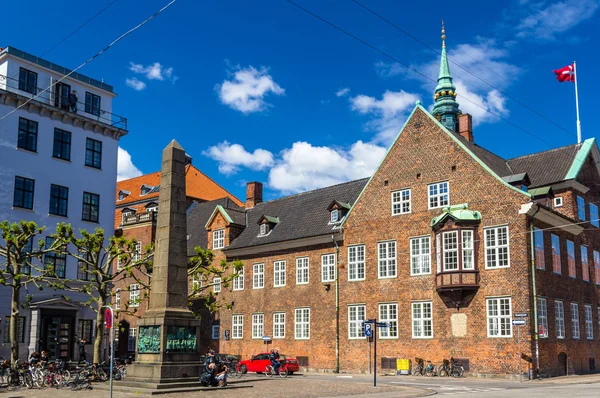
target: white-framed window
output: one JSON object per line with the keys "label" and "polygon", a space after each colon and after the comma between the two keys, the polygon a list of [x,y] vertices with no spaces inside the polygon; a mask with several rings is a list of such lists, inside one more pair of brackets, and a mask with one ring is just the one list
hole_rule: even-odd
{"label": "white-framed window", "polygon": [[264,334],[264,314],[260,313],[257,313],[252,315],[252,338],[255,339],[261,339]]}
{"label": "white-framed window", "polygon": [[575,339],[579,339],[580,337],[580,327],[579,318],[578,303],[571,303],[571,310],[572,332],[572,338]]}
{"label": "white-framed window", "polygon": [[431,262],[430,255],[431,251],[430,242],[430,236],[410,238],[410,247],[411,275],[416,275],[431,274]]}
{"label": "white-framed window", "polygon": [[417,338],[433,338],[432,301],[425,301],[423,302],[412,302],[412,337],[416,339]]}
{"label": "white-framed window", "polygon": [[579,196],[577,196],[577,207],[578,219],[584,221],[586,220],[586,210],[585,201],[583,197]]}
{"label": "white-framed window", "polygon": [[137,328],[131,328],[129,329],[128,342],[128,351],[132,351],[135,352],[136,348],[137,334]]}
{"label": "white-framed window", "polygon": [[309,257],[302,257],[296,259],[296,284],[309,284]]}
{"label": "white-framed window", "polygon": [[336,209],[335,209],[330,212],[330,222],[335,223],[339,221],[340,219],[340,215],[341,211]]}
{"label": "white-framed window", "polygon": [[554,206],[555,208],[564,206],[563,205],[563,198],[561,197],[555,197],[554,200]]}
{"label": "white-framed window", "polygon": [[538,326],[539,331],[538,332],[540,338],[548,338],[548,324],[547,303],[547,299],[539,297],[537,302]]}
{"label": "white-framed window", "polygon": [[365,280],[365,245],[357,245],[355,246],[348,246],[348,280],[352,281]]}
{"label": "white-framed window", "polygon": [[486,301],[488,333],[488,337],[512,337],[512,320],[511,297],[499,297],[497,298],[487,298]]}
{"label": "white-framed window", "polygon": [[219,340],[220,336],[220,325],[218,324],[213,324],[212,327],[212,331],[211,336],[212,340]]}
{"label": "white-framed window", "polygon": [[595,204],[591,203],[589,204],[590,218],[590,222],[593,226],[598,227],[600,227],[600,224],[598,206]]}
{"label": "white-framed window", "polygon": [[244,290],[244,267],[242,267],[239,271],[237,276],[233,278],[233,290]]}
{"label": "white-framed window", "polygon": [[448,232],[443,232],[443,248],[444,258],[443,267],[444,271],[451,271],[459,269],[458,256],[458,231],[452,231]]}
{"label": "white-framed window", "polygon": [[273,314],[273,338],[276,339],[284,339],[285,337],[285,326],[286,314],[283,312],[277,312]]}
{"label": "white-framed window", "polygon": [[380,328],[379,330],[380,338],[398,338],[398,307],[397,303],[383,303],[378,305],[379,317],[379,322],[389,323],[392,326],[388,328]]}
{"label": "white-framed window", "polygon": [[157,212],[158,210],[158,205],[152,205],[154,206],[150,206],[146,208],[146,212]]}
{"label": "white-framed window", "polygon": [[137,241],[136,244],[134,253],[132,255],[132,261],[138,261],[141,259],[142,247],[142,243],[141,241]]}
{"label": "white-framed window", "polygon": [[360,339],[365,338],[364,329],[363,325],[366,315],[366,305],[348,305],[348,339]]}
{"label": "white-framed window", "polygon": [[268,225],[265,223],[261,224],[260,223],[259,234],[260,236],[264,236],[267,235],[267,229]]}
{"label": "white-framed window", "polygon": [[[396,248],[396,241],[390,241],[386,242],[382,242],[378,243],[378,278],[393,278],[397,276]],[[363,253],[363,270],[364,268],[364,252]]]}
{"label": "white-framed window", "polygon": [[581,260],[582,274],[582,278],[583,280],[588,282],[590,281],[589,268],[588,250],[587,247],[582,245],[580,248]]}
{"label": "white-framed window", "polygon": [[202,286],[202,282],[199,276],[197,275],[193,275],[192,280],[192,287],[193,291],[198,291]]}
{"label": "white-framed window", "polygon": [[213,244],[212,246],[213,250],[225,248],[225,231],[224,229],[220,229],[218,230],[213,231]]}
{"label": "white-framed window", "polygon": [[296,308],[295,311],[295,340],[306,340],[310,339],[310,308]]}
{"label": "white-framed window", "polygon": [[241,314],[234,314],[236,315],[232,315],[232,339],[242,339],[243,337],[243,315]]}
{"label": "white-framed window", "polygon": [[221,291],[221,278],[219,277],[215,277],[213,280],[213,293],[220,293]]}
{"label": "white-framed window", "polygon": [[444,182],[429,184],[428,187],[428,208],[430,209],[442,207],[449,205],[449,182]]}
{"label": "white-framed window", "polygon": [[462,270],[475,270],[474,257],[474,230],[461,230],[462,238]]}
{"label": "white-framed window", "polygon": [[551,235],[552,257],[553,268],[553,272],[558,274],[562,274],[561,265],[561,258],[560,239],[558,235],[552,234]]}
{"label": "white-framed window", "polygon": [[322,270],[322,282],[331,282],[335,281],[336,270],[335,261],[335,254],[326,254],[321,256]]}
{"label": "white-framed window", "polygon": [[125,211],[123,212],[122,213],[122,223],[124,223],[126,219],[127,218],[135,214],[134,212],[129,211]]}
{"label": "white-framed window", "polygon": [[545,270],[544,242],[544,231],[538,228],[534,228],[535,255],[535,264],[537,269]]}
{"label": "white-framed window", "polygon": [[563,301],[559,300],[555,300],[555,319],[557,338],[560,339],[565,339],[565,326],[564,309],[564,305]]}
{"label": "white-framed window", "polygon": [[129,289],[130,297],[129,302],[130,300],[129,306],[135,308],[139,307],[140,303],[140,289],[139,284],[130,284]]}
{"label": "white-framed window", "polygon": [[402,189],[404,190],[395,191],[391,193],[392,203],[392,215],[407,214],[411,212],[411,189]]}
{"label": "white-framed window", "polygon": [[485,237],[485,247],[486,259],[485,264],[486,268],[504,268],[509,267],[509,237],[508,226],[502,226],[498,227],[488,228],[484,229]]}
{"label": "white-framed window", "polygon": [[264,288],[264,263],[256,263],[258,264],[253,264],[253,289],[260,289]]}
{"label": "white-framed window", "polygon": [[279,261],[275,261],[274,264],[274,287],[282,287],[286,285],[286,262],[285,260],[281,260]]}
{"label": "white-framed window", "polygon": [[115,310],[119,310],[120,309],[121,297],[121,289],[116,289],[115,294]]}
{"label": "white-framed window", "polygon": [[584,306],[585,310],[585,317],[586,335],[586,339],[591,340],[595,339],[594,338],[594,330],[593,323],[592,306],[590,305],[586,305]]}

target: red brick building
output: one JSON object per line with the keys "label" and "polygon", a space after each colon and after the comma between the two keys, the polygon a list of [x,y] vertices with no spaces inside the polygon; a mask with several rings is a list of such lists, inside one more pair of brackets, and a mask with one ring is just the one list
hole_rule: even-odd
{"label": "red brick building", "polygon": [[[115,223],[115,234],[136,239],[141,254],[150,243],[155,241],[160,176],[160,172],[157,172],[118,182],[117,189]],[[117,312],[120,325],[120,332],[116,337],[119,341],[116,349],[117,355],[122,356],[135,351],[137,329],[136,324],[137,318],[144,313],[148,306],[148,300],[144,299],[144,294],[136,289],[138,286],[133,278],[115,282],[115,295],[113,307],[124,312]],[[191,220],[195,220],[199,213],[206,220],[218,204],[226,208],[238,208],[242,203],[236,198],[191,164],[187,164],[186,169],[186,190],[188,206],[188,214],[192,215]],[[212,341],[212,335],[210,331],[214,316],[207,313],[203,320],[205,333],[204,346],[210,345]],[[141,273],[137,271],[137,277],[143,280],[147,278]],[[135,315],[124,313],[125,308],[129,311],[135,311]],[[217,348],[216,340],[211,344]],[[192,246],[189,254],[193,253]],[[138,303],[137,297],[141,299]]]}
{"label": "red brick building", "polygon": [[[375,173],[368,178],[261,203],[261,184],[249,183],[245,211],[217,208],[205,225],[207,245],[221,258],[242,260],[246,266],[229,291],[219,293],[232,308],[220,310],[220,351],[247,357],[272,347],[299,358],[302,367],[314,369],[367,371],[369,344],[363,335],[362,320],[375,318],[392,326],[378,331],[378,359],[423,357],[439,364],[443,358],[458,357],[472,374],[514,374],[530,365],[549,375],[592,372],[600,358],[600,301],[600,249],[598,209],[600,182],[600,156],[595,140],[507,160],[475,144],[470,114],[460,114],[444,48],[434,107],[431,114],[418,103]],[[521,328],[521,347],[517,346],[517,328],[511,324],[517,313],[527,313],[526,326]],[[187,224],[190,235],[203,233],[204,224]],[[262,336],[269,336],[273,342],[266,347]]]}

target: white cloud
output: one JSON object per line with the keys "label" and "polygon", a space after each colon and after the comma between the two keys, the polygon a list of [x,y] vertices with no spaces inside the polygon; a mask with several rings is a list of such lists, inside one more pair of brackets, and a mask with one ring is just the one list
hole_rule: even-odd
{"label": "white cloud", "polygon": [[282,151],[281,158],[269,173],[269,186],[284,193],[295,193],[332,185],[369,176],[373,173],[386,152],[384,147],[358,141],[347,150],[323,146],[319,147],[306,142],[295,142],[291,148]]}
{"label": "white cloud", "polygon": [[565,0],[558,2],[536,2],[530,3],[530,9],[531,14],[521,20],[516,27],[517,37],[531,37],[543,40],[553,40],[556,34],[565,32],[593,16],[599,8],[600,4],[599,0]]}
{"label": "white cloud", "polygon": [[136,177],[142,175],[142,173],[133,163],[131,159],[131,155],[127,151],[120,147],[118,149],[118,158],[117,181],[125,180]]}
{"label": "white cloud", "polygon": [[149,80],[157,80],[162,81],[166,80],[174,82],[179,78],[173,74],[174,71],[172,67],[167,68],[162,65],[158,62],[145,66],[141,64],[130,62],[130,66],[129,69],[133,72],[138,74],[142,74]]}
{"label": "white cloud", "polygon": [[335,94],[337,97],[341,97],[345,96],[350,92],[350,88],[346,87],[338,90]]}
{"label": "white cloud", "polygon": [[373,97],[364,95],[360,95],[350,98],[351,108],[359,113],[372,115],[373,119],[367,123],[367,128],[375,132],[376,134],[372,141],[376,143],[381,143],[387,146],[399,132],[406,119],[407,111],[411,110],[419,98],[417,94],[408,93],[402,90],[398,92],[386,91],[380,100]]}
{"label": "white cloud", "polygon": [[271,106],[263,99],[267,94],[272,93],[278,95],[283,95],[286,91],[276,83],[268,73],[268,69],[263,67],[260,70],[250,66],[246,68],[237,67],[233,75],[231,80],[224,80],[222,84],[217,84],[215,88],[222,103],[245,114],[262,111]]}
{"label": "white cloud", "polygon": [[263,170],[274,164],[273,154],[267,150],[261,149],[256,149],[251,153],[245,150],[244,147],[238,144],[231,144],[225,140],[223,142],[215,146],[210,147],[204,154],[209,157],[219,162],[219,171],[224,174],[229,175],[234,174],[239,171],[240,165],[254,170]]}
{"label": "white cloud", "polygon": [[145,89],[147,84],[134,77],[131,78],[127,78],[126,80],[126,84],[127,86],[132,88],[137,91],[141,91]]}
{"label": "white cloud", "polygon": [[[505,47],[499,45],[493,40],[477,37],[475,43],[461,44],[448,49],[451,71],[458,95],[457,99],[463,112],[472,114],[474,126],[482,123],[500,121],[491,112],[504,117],[510,113],[506,106],[506,97],[498,91],[505,89],[519,78],[522,72],[518,66],[505,61],[509,54]],[[382,77],[390,77],[398,75],[422,81],[424,90],[433,95],[434,90],[439,72],[440,57],[436,54],[428,63],[411,65],[412,68],[418,70],[425,75],[428,79],[409,70],[398,64],[376,63],[375,68]],[[490,86],[489,81],[494,87]]]}

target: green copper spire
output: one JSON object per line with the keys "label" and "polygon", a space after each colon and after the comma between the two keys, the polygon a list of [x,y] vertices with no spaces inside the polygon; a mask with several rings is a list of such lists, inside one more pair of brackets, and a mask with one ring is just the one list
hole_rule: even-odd
{"label": "green copper spire", "polygon": [[456,101],[456,88],[453,83],[446,51],[445,38],[446,40],[444,23],[442,20],[442,48],[438,83],[435,89],[434,99],[435,103],[431,114],[436,117],[446,128],[453,131],[457,131],[457,119],[459,112],[459,105]]}

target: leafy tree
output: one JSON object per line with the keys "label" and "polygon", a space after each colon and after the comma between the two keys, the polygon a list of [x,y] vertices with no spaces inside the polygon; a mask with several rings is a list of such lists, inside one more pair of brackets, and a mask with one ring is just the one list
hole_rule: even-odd
{"label": "leafy tree", "polygon": [[[40,236],[46,228],[40,227],[34,222],[28,221],[21,221],[17,223],[10,223],[4,220],[0,225],[3,240],[0,244],[0,284],[11,288],[11,315],[9,329],[9,337],[11,345],[11,359],[13,363],[19,359],[19,341],[18,330],[20,307],[26,304],[21,302],[21,289],[27,290],[30,285],[42,291],[48,277],[54,275],[56,270],[54,265],[47,265],[42,263],[43,256],[52,252],[62,256],[67,239],[67,225],[59,224],[53,237],[55,238],[51,244],[47,245],[43,240],[39,240],[38,244],[34,245],[35,238]],[[31,299],[31,295],[27,295],[26,301]]]}
{"label": "leafy tree", "polygon": [[[200,247],[195,247],[195,255],[190,258],[188,268],[188,276],[192,277],[192,288],[189,294],[189,303],[190,309],[194,310],[193,304],[197,301],[203,302],[206,308],[213,312],[222,306],[231,307],[231,304],[217,300],[217,295],[214,291],[215,284],[221,289],[226,289],[230,287],[233,280],[238,276],[244,265],[242,261],[236,259],[232,262],[228,262],[224,259],[220,261],[219,265],[214,265],[214,253],[208,249],[203,249]],[[217,283],[214,278],[218,278]],[[196,313],[197,317],[201,314]]]}
{"label": "leafy tree", "polygon": [[[112,236],[106,239],[102,229],[98,228],[92,233],[80,229],[80,237],[76,236],[72,228],[67,226],[65,235],[73,250],[68,250],[68,255],[78,260],[78,275],[77,280],[62,279],[56,278],[51,285],[55,288],[73,292],[83,293],[88,296],[86,301],[79,301],[80,304],[89,308],[96,312],[95,335],[93,353],[93,364],[101,363],[102,342],[104,323],[104,311],[114,293],[112,290],[115,283],[127,278],[133,278],[141,289],[147,289],[152,265],[153,251],[153,246],[148,246],[145,253],[139,253],[137,249],[137,242],[133,239]],[[134,312],[138,310],[128,302],[125,309]],[[65,299],[72,300],[69,296],[65,295]],[[114,263],[118,263],[118,267],[113,267]]]}

